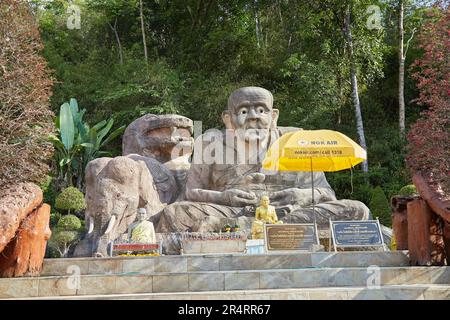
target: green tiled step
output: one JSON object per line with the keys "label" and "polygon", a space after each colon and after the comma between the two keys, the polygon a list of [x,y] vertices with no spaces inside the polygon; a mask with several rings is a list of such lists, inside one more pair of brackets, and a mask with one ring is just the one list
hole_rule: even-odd
{"label": "green tiled step", "polygon": [[71,274],[75,268],[82,274],[117,274],[131,272],[147,273],[160,272],[183,272],[206,271],[251,270],[282,269],[335,267],[367,267],[371,265],[382,267],[409,266],[409,259],[406,253],[401,251],[387,252],[347,252],[331,253],[327,252],[254,255],[237,254],[233,255],[195,255],[148,257],[139,258],[133,257],[97,258],[51,259],[45,259],[42,276],[64,275]]}
{"label": "green tiled step", "polygon": [[107,300],[124,300],[128,299],[139,300],[330,300],[328,299],[337,300],[450,300],[450,285],[388,285],[373,289],[369,289],[365,287],[337,287],[315,288],[287,289],[245,290],[197,292],[169,293],[116,294],[104,295],[64,296],[58,296],[33,299],[73,300],[71,299]]}
{"label": "green tiled step", "polygon": [[[186,292],[279,289],[331,287],[365,287],[369,284],[375,284],[371,279],[375,279],[373,269],[357,267],[359,268],[318,268],[224,271],[177,272],[133,273],[128,273],[104,275],[82,275],[77,278],[73,276],[54,276],[34,278],[18,278],[0,279],[0,298],[43,297],[58,296],[128,294],[145,293]],[[446,285],[450,284],[450,267],[383,267],[379,269],[381,286],[392,285],[425,285],[435,284]],[[79,278],[79,289],[75,286]]]}

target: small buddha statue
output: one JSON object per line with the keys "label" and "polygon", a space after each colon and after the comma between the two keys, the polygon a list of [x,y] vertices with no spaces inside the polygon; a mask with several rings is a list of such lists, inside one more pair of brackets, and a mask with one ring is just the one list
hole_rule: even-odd
{"label": "small buddha statue", "polygon": [[256,208],[255,220],[252,225],[252,239],[264,239],[264,224],[282,224],[283,222],[278,220],[278,218],[276,214],[275,207],[270,205],[270,201],[268,196],[261,196],[260,206]]}
{"label": "small buddha statue", "polygon": [[154,228],[153,223],[147,220],[148,216],[145,208],[139,208],[138,210],[137,221],[131,224],[128,228],[128,238],[129,242],[138,243],[156,243],[156,236]]}

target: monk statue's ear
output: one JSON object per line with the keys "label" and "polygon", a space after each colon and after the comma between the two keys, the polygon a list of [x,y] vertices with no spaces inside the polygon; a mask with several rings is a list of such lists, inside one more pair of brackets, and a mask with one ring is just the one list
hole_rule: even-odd
{"label": "monk statue's ear", "polygon": [[279,116],[279,110],[277,109],[273,109],[272,112],[272,119],[271,128],[277,128],[277,123]]}
{"label": "monk statue's ear", "polygon": [[228,111],[223,111],[222,114],[222,120],[225,125],[225,128],[228,129],[234,129],[232,124],[231,117],[231,113]]}

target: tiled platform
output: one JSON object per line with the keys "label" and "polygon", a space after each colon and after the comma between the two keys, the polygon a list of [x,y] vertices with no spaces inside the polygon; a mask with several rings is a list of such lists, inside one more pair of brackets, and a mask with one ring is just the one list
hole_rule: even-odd
{"label": "tiled platform", "polygon": [[[138,274],[81,275],[79,288],[70,289],[74,280],[73,276],[54,276],[35,278],[0,279],[0,298],[40,297],[70,295],[97,295],[132,293],[194,292],[209,291],[252,290],[327,287],[363,287],[367,286],[371,272],[366,268],[320,268],[220,271],[210,271],[179,273],[173,272],[167,273],[161,272],[149,274]],[[380,267],[381,285],[426,285],[433,284],[446,285],[450,284],[450,267]]]}
{"label": "tiled platform", "polygon": [[308,253],[257,255],[236,254],[232,255],[191,255],[133,258],[127,257],[111,258],[45,259],[42,276],[61,275],[67,275],[71,267],[76,266],[83,275],[129,273],[137,272],[145,274],[157,272],[185,272],[208,271],[249,270],[280,269],[314,268],[329,267],[364,267],[375,265],[380,267],[399,266],[409,266],[409,260],[407,254],[401,251],[391,252],[350,252],[330,253],[326,252]]}
{"label": "tiled platform", "polygon": [[[171,298],[190,299],[268,299],[360,299],[450,299],[450,267],[408,267],[408,255],[404,252],[370,252],[273,254],[269,255],[192,255],[134,258],[122,257],[99,259],[90,258],[74,259],[50,259],[45,261],[43,275],[37,278],[22,278],[0,279],[0,299],[21,298],[44,298],[55,297],[71,299],[75,298],[122,299],[167,299]],[[375,272],[379,272],[381,289],[370,289],[371,277]]]}
{"label": "tiled platform", "polygon": [[393,286],[383,286],[378,289],[369,289],[365,287],[313,288],[289,289],[246,290],[228,291],[191,292],[181,293],[154,293],[132,294],[100,295],[70,296],[58,296],[35,299],[48,299],[61,300],[86,299],[93,300],[97,299],[104,300],[112,299],[117,300],[126,300],[130,299],[137,300],[288,300],[327,300],[331,299],[336,300],[450,300],[450,286],[440,285],[395,285]]}

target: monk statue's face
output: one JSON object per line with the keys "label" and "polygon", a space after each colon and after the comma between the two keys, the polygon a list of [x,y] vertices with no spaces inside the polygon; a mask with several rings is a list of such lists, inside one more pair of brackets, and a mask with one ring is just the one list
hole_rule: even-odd
{"label": "monk statue's face", "polygon": [[275,128],[279,113],[277,109],[273,109],[273,97],[271,93],[265,89],[257,87],[244,87],[233,92],[230,96],[228,102],[228,110],[223,112],[222,117],[226,129],[238,130],[240,133],[237,135],[243,137],[247,142],[253,140],[261,141],[268,137],[268,132],[271,128]]}
{"label": "monk statue's face", "polygon": [[145,221],[147,218],[147,213],[145,209],[141,208],[138,212],[137,219],[140,222]]}
{"label": "monk statue's face", "polygon": [[268,196],[263,196],[261,199],[260,204],[262,207],[267,208],[269,207],[270,201]]}

